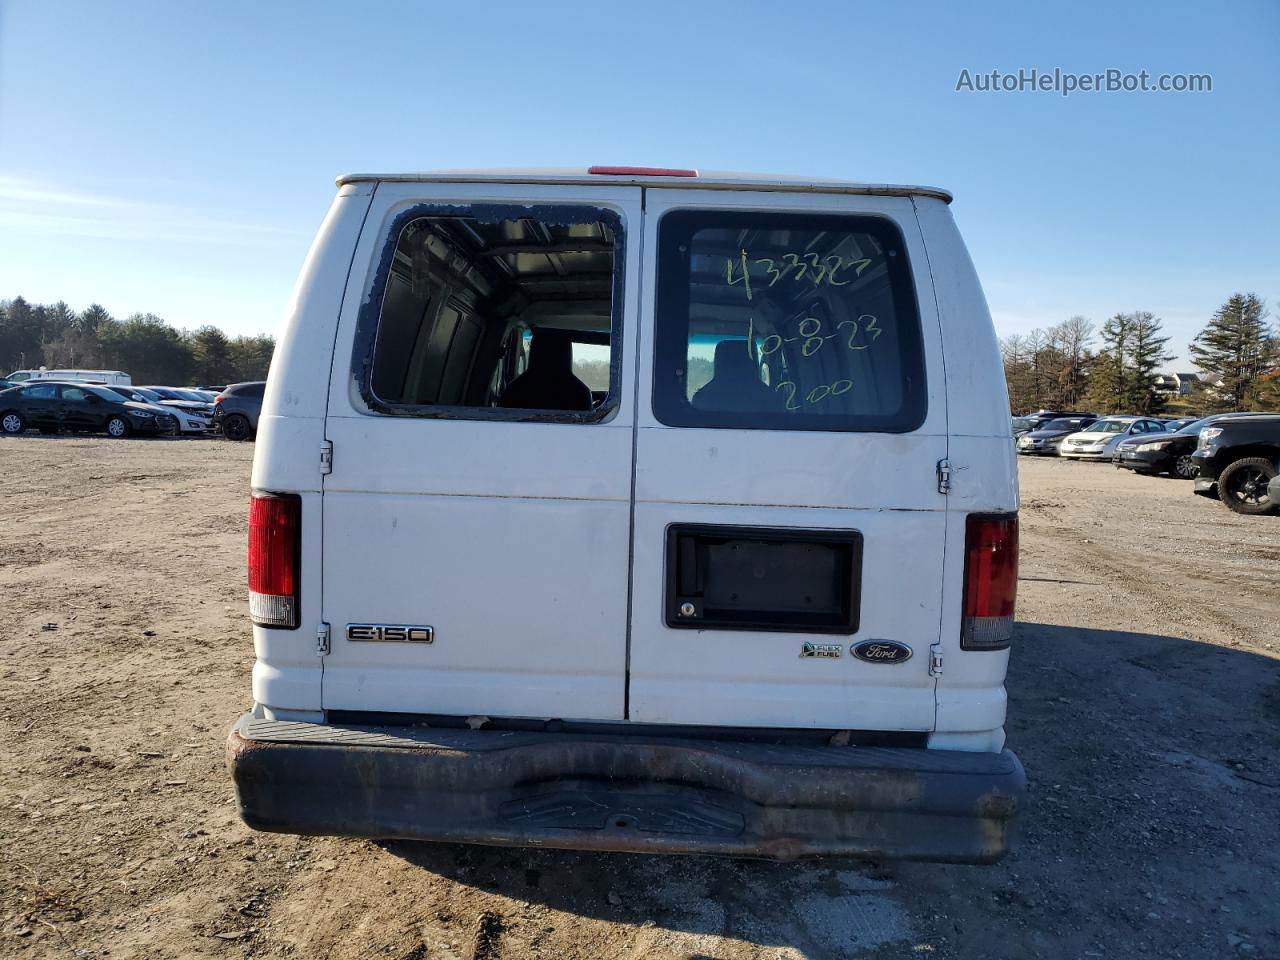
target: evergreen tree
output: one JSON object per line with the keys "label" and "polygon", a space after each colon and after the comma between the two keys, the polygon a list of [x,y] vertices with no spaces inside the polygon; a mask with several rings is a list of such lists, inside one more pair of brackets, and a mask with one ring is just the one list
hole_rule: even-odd
{"label": "evergreen tree", "polygon": [[238,337],[231,341],[217,327],[203,327],[193,335],[182,334],[163,319],[152,314],[137,314],[118,322],[101,304],[93,304],[78,315],[62,300],[48,305],[32,304],[19,296],[10,301],[0,301],[0,375],[19,368],[52,367],[119,368],[131,374],[135,382],[180,385],[192,382],[198,359],[218,376],[199,378],[205,382],[223,383],[264,379],[275,347],[271,336]]}
{"label": "evergreen tree", "polygon": [[1245,410],[1257,402],[1263,379],[1280,361],[1280,350],[1266,320],[1265,302],[1252,293],[1235,293],[1220,307],[1188,348],[1208,382],[1207,395],[1214,407],[1221,410]]}
{"label": "evergreen tree", "polygon": [[83,331],[92,335],[96,335],[101,327],[113,320],[110,313],[99,304],[95,303],[90,305],[78,318],[78,327]]}
{"label": "evergreen tree", "polygon": [[59,301],[46,307],[44,330],[44,338],[46,342],[54,341],[64,336],[68,330],[74,325],[76,318],[75,314],[64,301]]}
{"label": "evergreen tree", "polygon": [[196,381],[207,384],[224,384],[235,379],[230,347],[228,339],[220,329],[212,326],[202,326],[190,338],[192,349],[192,373]]}
{"label": "evergreen tree", "polygon": [[192,365],[191,347],[180,333],[160,318],[152,314],[135,314],[123,321],[107,321],[99,327],[104,357],[107,365],[129,372],[136,384],[183,385],[189,382]]}
{"label": "evergreen tree", "polygon": [[1114,413],[1124,411],[1132,388],[1131,357],[1134,334],[1132,316],[1118,313],[1105,322],[1099,334],[1102,344],[1094,361],[1088,397],[1090,406],[1100,413]]}
{"label": "evergreen tree", "polygon": [[[231,377],[232,382],[262,380],[266,378],[275,347],[274,338],[261,335],[252,337],[240,336],[231,341],[229,347],[233,370]],[[204,382],[221,383],[225,381],[216,380]]]}
{"label": "evergreen tree", "polygon": [[0,330],[0,365],[7,367],[1,374],[16,368],[34,368],[42,364],[41,340],[41,317],[34,312],[31,304],[19,295],[5,305],[4,327]]}
{"label": "evergreen tree", "polygon": [[1162,321],[1149,312],[1142,311],[1130,315],[1132,330],[1132,375],[1128,392],[1125,398],[1125,410],[1149,415],[1158,413],[1165,403],[1164,398],[1154,391],[1158,368],[1173,358],[1164,348],[1170,337],[1160,335],[1162,331]]}

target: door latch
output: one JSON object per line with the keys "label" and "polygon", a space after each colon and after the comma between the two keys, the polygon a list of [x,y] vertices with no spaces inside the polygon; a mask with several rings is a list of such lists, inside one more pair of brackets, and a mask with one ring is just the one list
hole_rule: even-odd
{"label": "door latch", "polygon": [[945,495],[949,493],[952,487],[952,465],[949,459],[944,458],[938,461],[936,466],[937,484],[938,493]]}

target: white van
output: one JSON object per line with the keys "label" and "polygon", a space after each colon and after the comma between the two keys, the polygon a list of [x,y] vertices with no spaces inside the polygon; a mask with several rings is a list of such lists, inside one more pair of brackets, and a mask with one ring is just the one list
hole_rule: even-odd
{"label": "white van", "polygon": [[1017,489],[1008,400],[989,310],[941,189],[635,168],[345,177],[301,273],[268,380],[252,476],[249,563],[254,705],[231,732],[227,753],[244,821],[262,830],[608,850],[714,853],[783,859],[827,854],[985,862],[1000,858],[1026,778],[1005,743],[1006,677],[1017,574]]}
{"label": "white van", "polygon": [[121,385],[128,386],[132,384],[131,376],[123,371],[111,370],[69,369],[53,369],[43,367],[36,369],[25,369],[12,372],[3,378],[16,383],[31,380],[54,380],[66,382],[87,382],[108,385]]}

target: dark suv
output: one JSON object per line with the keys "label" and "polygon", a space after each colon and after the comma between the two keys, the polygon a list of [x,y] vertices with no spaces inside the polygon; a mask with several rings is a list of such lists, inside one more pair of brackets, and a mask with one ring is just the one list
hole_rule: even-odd
{"label": "dark suv", "polygon": [[1224,419],[1257,416],[1249,413],[1224,413],[1190,421],[1174,432],[1163,435],[1142,435],[1122,441],[1116,448],[1113,459],[1116,466],[1132,470],[1136,473],[1151,475],[1166,473],[1170,476],[1183,479],[1194,479],[1198,469],[1192,455],[1196,448],[1200,431]]}
{"label": "dark suv", "polygon": [[120,439],[133,434],[174,434],[178,428],[177,419],[161,407],[130,401],[108,389],[84,383],[63,383],[47,381],[32,381],[0,393],[0,429],[6,434],[21,434],[33,426],[46,435],[62,431],[103,432]]}
{"label": "dark suv", "polygon": [[1200,431],[1198,445],[1193,457],[1199,473],[1194,481],[1194,492],[1201,495],[1216,496],[1234,512],[1256,515],[1280,512],[1280,503],[1273,498],[1276,487],[1270,484],[1280,473],[1280,414],[1274,415],[1226,418]]}
{"label": "dark suv", "polygon": [[239,441],[248,440],[256,434],[265,388],[265,382],[245,382],[228,385],[214,398],[213,428],[228,439]]}

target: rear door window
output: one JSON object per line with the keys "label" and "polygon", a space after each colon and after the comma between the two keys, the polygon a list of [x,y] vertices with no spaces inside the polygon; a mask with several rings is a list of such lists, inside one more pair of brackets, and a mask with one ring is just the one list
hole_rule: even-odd
{"label": "rear door window", "polygon": [[881,217],[679,210],[664,215],[659,230],[654,409],[658,420],[672,426],[888,432],[908,432],[920,426],[926,414],[926,385],[919,314],[902,235],[894,223]]}
{"label": "rear door window", "polygon": [[503,419],[600,420],[617,407],[620,383],[617,315],[622,240],[619,219],[609,211],[584,206],[507,208],[476,205],[469,216],[434,213],[428,207],[400,219],[384,257],[385,280],[361,318],[354,369],[371,413]]}

